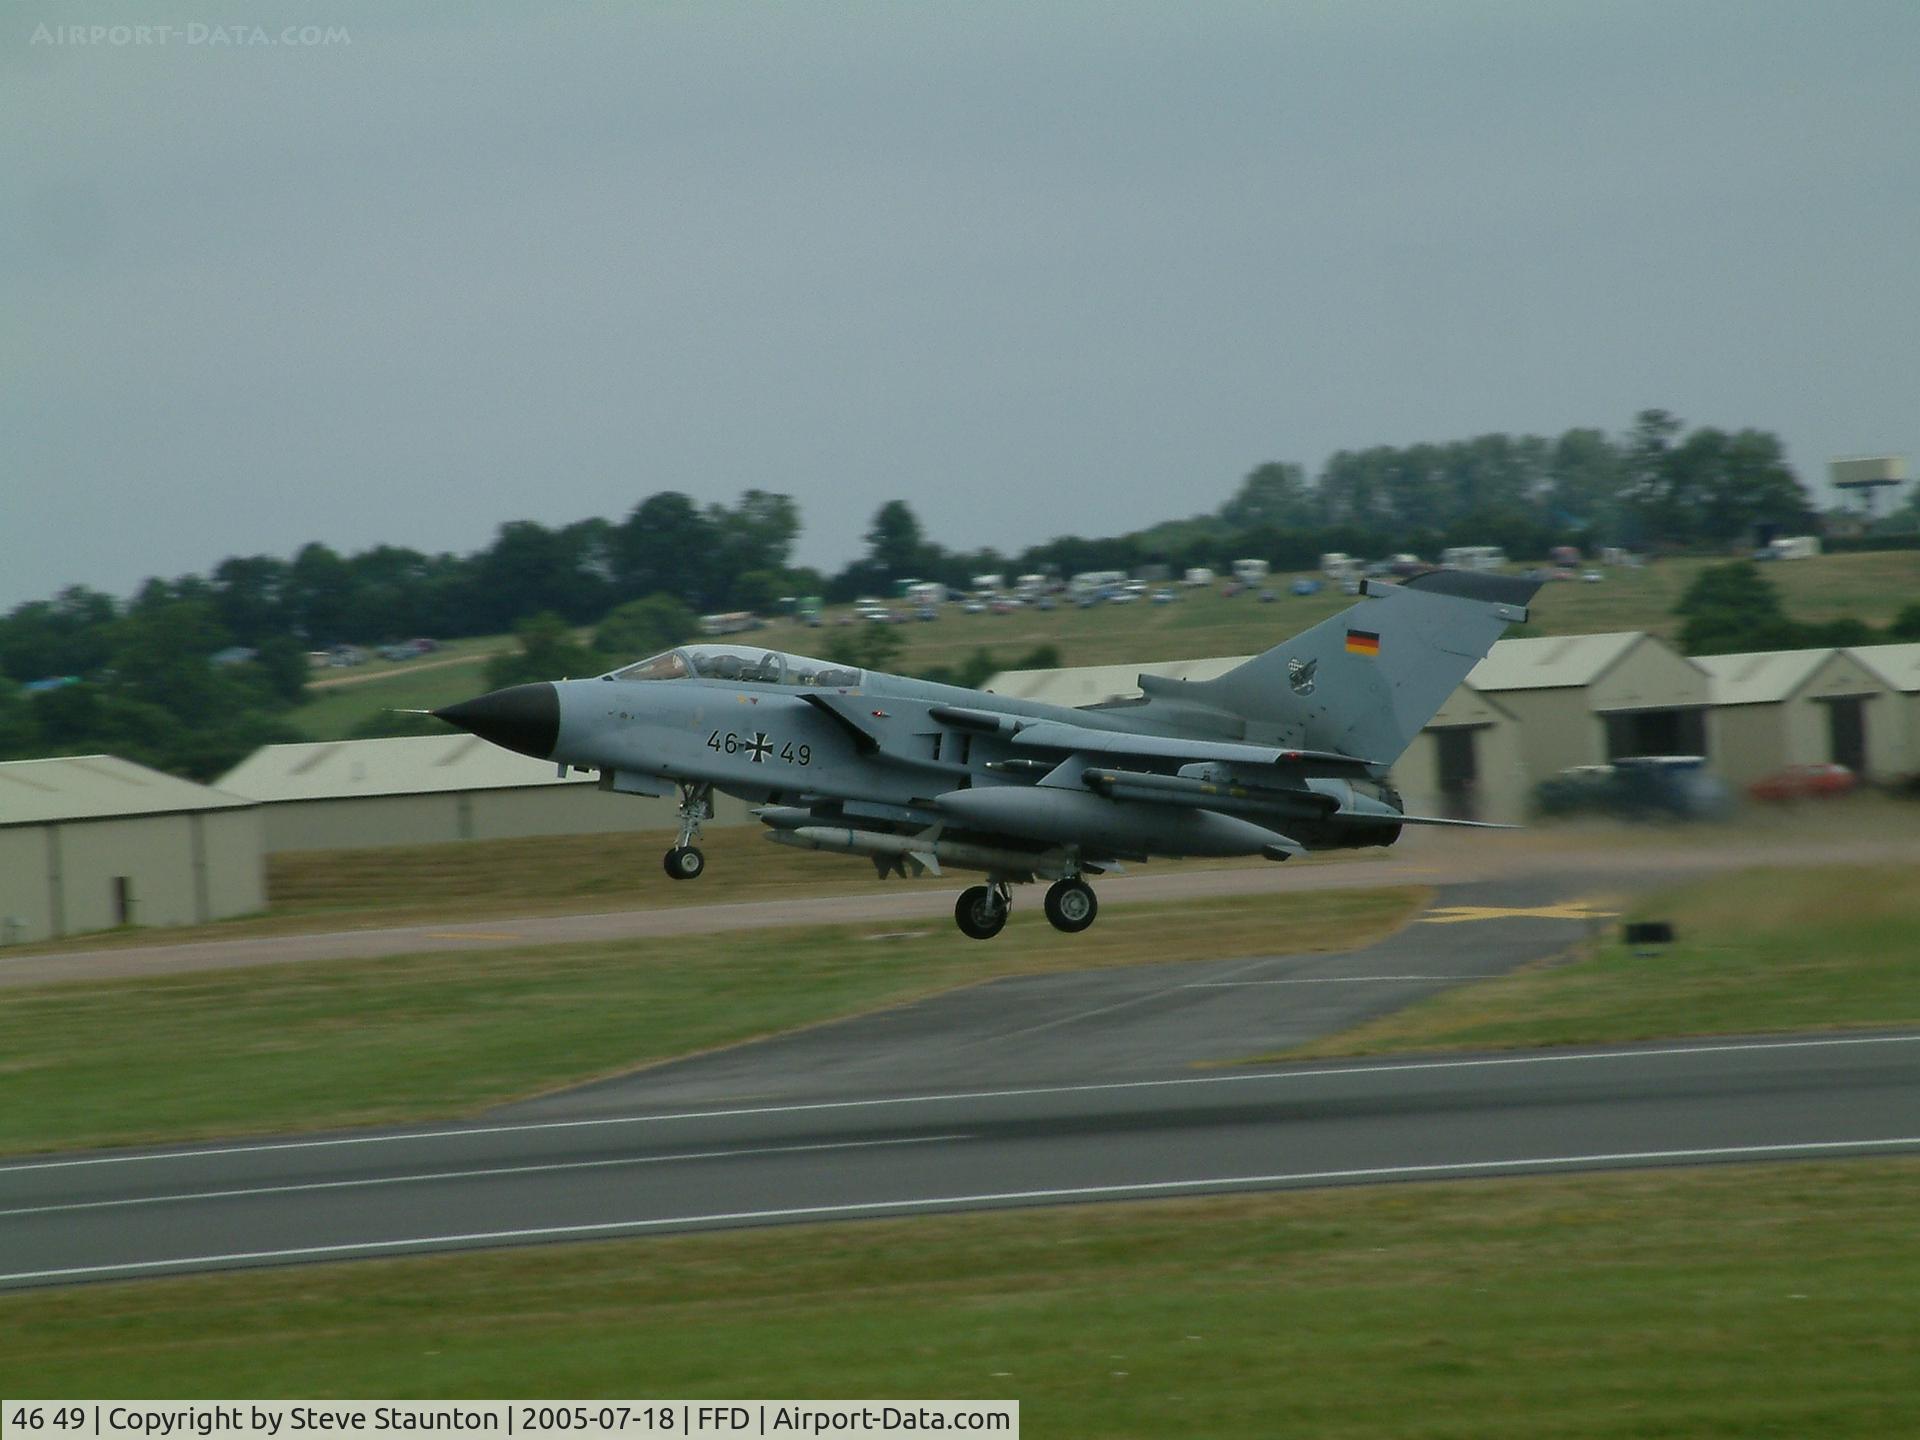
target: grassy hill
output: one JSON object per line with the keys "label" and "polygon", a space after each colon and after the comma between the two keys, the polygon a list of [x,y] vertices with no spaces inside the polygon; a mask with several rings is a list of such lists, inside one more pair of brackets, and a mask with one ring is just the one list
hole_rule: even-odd
{"label": "grassy hill", "polygon": [[[1177,590],[1183,599],[1168,605],[1146,604],[972,615],[944,606],[939,620],[901,626],[907,647],[898,668],[909,672],[936,665],[958,665],[983,646],[1006,666],[1039,645],[1053,645],[1067,665],[1140,663],[1260,651],[1352,603],[1335,588],[1307,598],[1285,593],[1293,575],[1275,575],[1271,586],[1280,599],[1266,604],[1248,596],[1226,598],[1211,590]],[[511,636],[464,640],[426,659],[330,674],[309,702],[291,714],[292,722],[313,739],[343,738],[355,725],[386,708],[434,708],[483,691],[485,657],[512,645]],[[1607,570],[1601,583],[1554,583],[1540,591],[1526,635],[1550,635],[1642,630],[1671,638],[1678,631],[1672,608],[1701,568],[1721,561],[1673,558],[1635,570]],[[1793,618],[1812,623],[1851,615],[1881,626],[1920,591],[1920,551],[1839,554],[1767,568]],[[820,629],[779,621],[747,638],[770,647],[818,655],[831,644],[848,609],[837,606]]]}

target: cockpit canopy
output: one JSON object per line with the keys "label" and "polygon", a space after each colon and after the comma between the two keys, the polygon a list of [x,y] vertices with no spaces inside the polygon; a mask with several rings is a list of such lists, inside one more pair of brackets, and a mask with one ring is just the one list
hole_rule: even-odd
{"label": "cockpit canopy", "polygon": [[795,687],[842,688],[858,686],[863,678],[860,670],[832,662],[753,647],[703,643],[667,651],[612,672],[601,678],[622,681],[672,680],[698,678]]}

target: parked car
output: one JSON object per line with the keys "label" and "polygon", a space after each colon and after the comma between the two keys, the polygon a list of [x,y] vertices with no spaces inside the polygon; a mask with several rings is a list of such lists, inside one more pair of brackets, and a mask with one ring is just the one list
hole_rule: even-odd
{"label": "parked car", "polygon": [[382,657],[391,661],[401,661],[418,657],[440,649],[438,641],[427,638],[415,638],[391,643],[381,647],[379,652]]}
{"label": "parked car", "polygon": [[1299,597],[1310,596],[1319,592],[1322,588],[1322,583],[1318,579],[1302,576],[1292,581],[1290,587],[1290,593]]}
{"label": "parked car", "polygon": [[1572,767],[1540,783],[1535,789],[1534,804],[1541,814],[1551,816],[1586,814],[1636,820],[1697,820],[1719,818],[1731,807],[1726,785],[1706,770],[1703,756],[1651,756],[1624,758],[1606,765]]}
{"label": "parked car", "polygon": [[1749,792],[1756,800],[1779,801],[1828,797],[1849,793],[1857,787],[1857,777],[1848,767],[1835,763],[1792,765],[1749,786]]}

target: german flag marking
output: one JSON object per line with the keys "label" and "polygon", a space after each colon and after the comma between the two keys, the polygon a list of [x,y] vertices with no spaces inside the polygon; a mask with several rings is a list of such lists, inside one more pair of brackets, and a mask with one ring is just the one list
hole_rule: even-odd
{"label": "german flag marking", "polygon": [[1380,654],[1380,639],[1378,633],[1354,629],[1349,629],[1346,634],[1346,649],[1348,653],[1376,657]]}

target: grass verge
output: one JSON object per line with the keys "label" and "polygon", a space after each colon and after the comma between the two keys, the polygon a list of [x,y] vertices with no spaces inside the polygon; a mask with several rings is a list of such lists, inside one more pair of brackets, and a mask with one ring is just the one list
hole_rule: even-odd
{"label": "grass verge", "polygon": [[0,1391],[55,1396],[748,1396],[1017,1398],[1034,1435],[1391,1436],[1398,1440],[1777,1436],[1882,1437],[1908,1432],[1920,1401],[1920,1249],[1911,1220],[1920,1162],[1904,1159],[1426,1184],[803,1227],[115,1284],[1,1298]]}
{"label": "grass verge", "polygon": [[1478,985],[1450,990],[1418,1005],[1287,1052],[1293,1058],[1419,1050],[1519,1048],[1566,1044],[1611,1043],[1699,1034],[1742,1034],[1836,1028],[1899,1028],[1920,1025],[1920,866],[1754,868],[1704,879],[1635,905],[1632,918],[1669,920],[1676,926],[1677,944],[1639,955],[1615,940]]}
{"label": "grass verge", "polygon": [[1275,927],[1272,901],[1257,897],[1110,907],[1095,936],[1062,936],[1029,909],[989,946],[965,940],[943,919],[885,933],[874,924],[720,934],[695,941],[603,943],[201,972],[140,982],[74,983],[10,991],[0,1012],[0,1151],[29,1151],[396,1121],[454,1113],[611,1072],[896,1003],[990,977],[1111,965],[1348,949],[1404,924],[1428,896],[1412,887],[1303,894],[1289,902],[1285,926]]}

